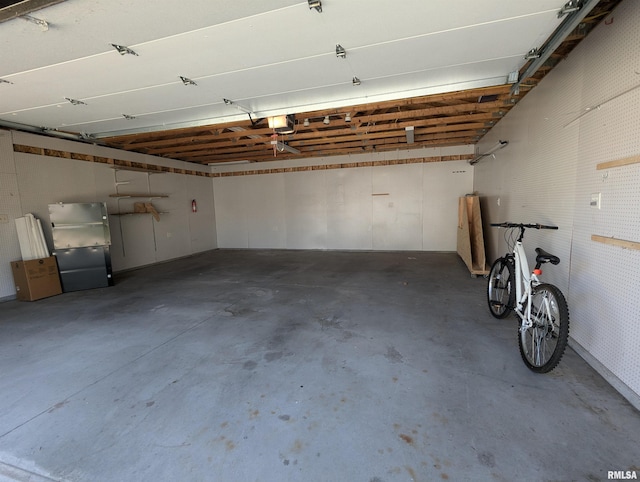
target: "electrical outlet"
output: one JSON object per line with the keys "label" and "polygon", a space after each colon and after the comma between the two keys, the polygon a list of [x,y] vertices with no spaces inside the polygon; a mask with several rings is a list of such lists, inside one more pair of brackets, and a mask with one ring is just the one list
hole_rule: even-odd
{"label": "electrical outlet", "polygon": [[591,193],[591,198],[590,205],[592,208],[599,209],[601,208],[601,193],[593,193],[592,195]]}
{"label": "electrical outlet", "polygon": [[0,224],[5,224],[9,223],[9,215],[7,214],[0,214]]}

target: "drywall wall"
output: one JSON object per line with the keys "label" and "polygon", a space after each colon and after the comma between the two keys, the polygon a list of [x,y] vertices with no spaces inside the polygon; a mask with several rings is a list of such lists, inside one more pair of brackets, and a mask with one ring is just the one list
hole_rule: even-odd
{"label": "drywall wall", "polygon": [[[640,303],[636,288],[640,285],[640,251],[593,242],[591,235],[596,235],[640,242],[640,163],[599,170],[597,164],[640,155],[640,78],[638,50],[640,43],[640,2],[626,1],[560,64],[496,126],[480,146],[480,150],[489,147],[499,139],[508,140],[510,145],[497,153],[495,159],[487,158],[476,165],[474,187],[482,195],[486,222],[519,221],[548,223],[559,226],[559,231],[528,232],[524,242],[531,252],[538,245],[560,256],[561,265],[545,269],[545,278],[558,285],[568,297],[571,319],[571,344],[637,406],[640,399],[640,325],[638,319]],[[489,232],[489,252],[494,258],[507,249],[496,228],[487,228]],[[601,194],[601,209],[591,206],[592,195]]]}
{"label": "drywall wall", "polygon": [[[0,223],[0,299],[13,298],[15,293],[9,262],[21,257],[15,229],[14,219],[31,212],[42,221],[49,248],[53,248],[48,209],[50,203],[107,202],[112,242],[111,250],[113,269],[118,271],[154,263],[216,248],[215,217],[211,177],[171,173],[150,173],[113,169],[107,164],[13,151],[14,144],[106,157],[171,167],[198,169],[180,162],[109,149],[98,146],[13,131],[0,130],[0,214],[8,214],[8,223]],[[158,222],[150,214],[118,216],[119,212],[133,211],[133,201],[150,202],[162,213]],[[164,194],[168,197],[115,198],[110,195],[118,193]],[[196,199],[198,211],[192,213],[191,202]],[[203,173],[209,169],[202,167]]]}
{"label": "drywall wall", "polygon": [[0,130],[0,301],[7,297],[15,297],[15,288],[10,262],[21,258],[21,253],[18,242],[18,237],[14,219],[22,216],[16,171],[13,156],[13,149],[11,132]]}
{"label": "drywall wall", "polygon": [[[422,150],[312,159],[286,163],[287,168],[296,165],[321,167],[302,171],[218,177],[214,178],[214,193],[219,248],[343,249],[356,250],[413,250],[456,251],[457,199],[472,190],[473,168],[465,160],[366,166],[367,161],[393,160],[471,154],[471,147],[464,146],[459,148]],[[254,170],[254,165],[228,167],[222,172]],[[260,164],[262,170],[282,166],[281,161]],[[334,167],[340,164],[365,163],[364,167]]]}

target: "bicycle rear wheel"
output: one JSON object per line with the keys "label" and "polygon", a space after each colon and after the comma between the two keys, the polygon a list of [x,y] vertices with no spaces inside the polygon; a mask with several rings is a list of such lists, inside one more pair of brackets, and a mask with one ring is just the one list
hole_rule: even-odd
{"label": "bicycle rear wheel", "polygon": [[487,294],[488,303],[491,314],[495,317],[501,319],[509,315],[515,303],[514,270],[513,262],[506,258],[498,258],[493,264],[488,277]]}
{"label": "bicycle rear wheel", "polygon": [[569,314],[567,304],[564,296],[558,288],[550,284],[540,284],[533,290],[532,297],[531,316],[532,326],[524,330],[520,327],[519,334],[519,347],[525,365],[534,372],[541,373],[549,372],[557,366],[564,353],[568,341],[569,325]]}

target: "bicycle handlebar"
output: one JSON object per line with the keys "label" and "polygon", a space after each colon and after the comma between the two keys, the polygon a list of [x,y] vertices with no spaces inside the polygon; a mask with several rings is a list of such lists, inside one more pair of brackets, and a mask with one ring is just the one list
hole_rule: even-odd
{"label": "bicycle handlebar", "polygon": [[553,226],[538,224],[528,224],[518,223],[504,222],[502,223],[490,223],[490,225],[495,227],[512,228],[527,228],[542,229],[546,229],[557,230],[558,228],[557,226]]}

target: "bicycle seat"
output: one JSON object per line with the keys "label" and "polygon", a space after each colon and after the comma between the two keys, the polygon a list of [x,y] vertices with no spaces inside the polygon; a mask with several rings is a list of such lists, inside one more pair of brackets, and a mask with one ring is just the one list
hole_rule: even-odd
{"label": "bicycle seat", "polygon": [[554,265],[560,264],[560,259],[556,256],[549,253],[540,248],[536,248],[535,250],[537,254],[536,263],[540,264],[549,262]]}

